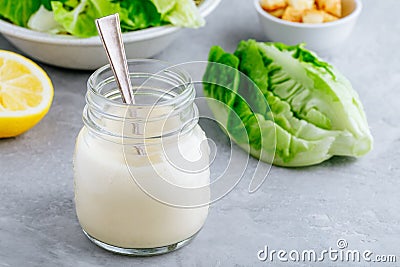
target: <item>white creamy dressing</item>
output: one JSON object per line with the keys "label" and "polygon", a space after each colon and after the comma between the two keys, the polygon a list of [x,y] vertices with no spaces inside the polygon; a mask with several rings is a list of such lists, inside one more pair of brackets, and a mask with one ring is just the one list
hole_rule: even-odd
{"label": "white creamy dressing", "polygon": [[[111,245],[126,248],[150,248],[171,245],[189,238],[199,231],[205,222],[208,212],[208,204],[198,208],[182,208],[166,205],[152,198],[142,191],[133,178],[131,174],[149,181],[162,178],[171,183],[179,186],[190,187],[209,186],[210,173],[208,167],[199,172],[193,173],[183,171],[173,166],[163,155],[163,151],[178,146],[184,160],[195,161],[201,158],[208,162],[208,155],[202,155],[199,144],[207,139],[200,126],[196,126],[193,130],[186,134],[181,136],[177,142],[166,144],[163,148],[153,145],[148,147],[149,155],[138,155],[136,150],[128,151],[120,144],[104,140],[89,131],[84,127],[78,135],[74,159],[75,193],[75,199],[77,215],[82,228],[91,236],[98,240]],[[210,199],[209,190],[205,190],[202,194],[202,199]],[[150,186],[160,187],[159,184],[149,182]],[[163,192],[163,188],[152,188],[156,191]],[[187,162],[178,162],[179,166],[184,166]],[[180,160],[177,156],[173,161]]]}

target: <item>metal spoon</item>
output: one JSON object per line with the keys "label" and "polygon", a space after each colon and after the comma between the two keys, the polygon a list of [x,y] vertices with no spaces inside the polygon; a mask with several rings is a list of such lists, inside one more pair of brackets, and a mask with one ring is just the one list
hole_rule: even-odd
{"label": "metal spoon", "polygon": [[129,104],[134,104],[135,102],[131,85],[127,61],[123,43],[120,25],[120,21],[118,13],[112,15],[97,19],[96,20],[96,24],[98,32],[104,47],[117,83],[119,87],[122,97],[123,102]]}

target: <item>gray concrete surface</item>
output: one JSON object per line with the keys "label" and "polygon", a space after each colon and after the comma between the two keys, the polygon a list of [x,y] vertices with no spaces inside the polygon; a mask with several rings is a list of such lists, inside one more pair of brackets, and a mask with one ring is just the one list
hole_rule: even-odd
{"label": "gray concrete surface", "polygon": [[[256,253],[267,245],[270,249],[299,250],[313,249],[317,251],[332,248],[337,249],[337,239],[345,239],[352,250],[370,250],[376,255],[396,255],[398,263],[386,263],[381,266],[400,266],[400,256],[400,104],[400,51],[400,23],[398,13],[400,2],[396,0],[377,1],[364,0],[364,9],[353,34],[344,47],[326,58],[335,65],[349,78],[360,95],[366,111],[375,141],[374,151],[360,159],[336,158],[314,167],[298,169],[289,169],[273,167],[266,181],[255,194],[247,193],[248,182],[256,161],[251,158],[250,167],[242,181],[231,193],[213,205],[205,227],[192,243],[178,251],[166,255],[149,258],[136,258],[114,255],[95,246],[82,233],[75,214],[73,196],[72,157],[76,135],[82,126],[81,115],[84,104],[85,83],[90,73],[57,68],[42,64],[54,83],[55,97],[51,110],[42,122],[30,131],[16,138],[0,140],[0,266],[227,266],[294,266],[293,262],[259,262]],[[206,60],[209,46],[220,45],[232,52],[239,40],[253,38],[264,40],[251,1],[235,0],[224,0],[215,12],[209,16],[207,27],[197,30],[184,30],[176,42],[156,58],[178,63],[194,60]],[[228,142],[215,127],[204,124],[205,130],[209,135],[214,136],[219,147],[227,148]],[[334,262],[327,259],[318,266],[376,266],[371,262],[350,263]],[[0,49],[18,51],[0,36]],[[222,148],[220,155],[221,163],[228,156]],[[297,262],[298,266],[316,265],[309,262]],[[223,167],[214,165],[215,173]]]}

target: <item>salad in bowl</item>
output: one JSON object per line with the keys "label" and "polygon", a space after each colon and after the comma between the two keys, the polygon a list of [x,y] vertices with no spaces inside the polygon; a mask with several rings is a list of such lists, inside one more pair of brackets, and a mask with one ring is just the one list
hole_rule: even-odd
{"label": "salad in bowl", "polygon": [[180,29],[184,27],[197,28],[205,24],[204,18],[219,4],[220,0],[205,0],[201,1],[185,0],[44,0],[38,1],[22,0],[18,1],[6,0],[0,2],[0,32],[14,45],[27,55],[42,62],[57,66],[76,69],[84,69],[93,70],[107,63],[107,58],[103,50],[101,42],[98,36],[94,20],[115,13],[119,13],[127,58],[150,58],[165,49],[176,37]]}

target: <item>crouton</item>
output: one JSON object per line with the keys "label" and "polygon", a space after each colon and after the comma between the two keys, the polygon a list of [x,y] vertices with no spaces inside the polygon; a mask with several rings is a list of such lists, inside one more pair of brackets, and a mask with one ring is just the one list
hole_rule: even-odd
{"label": "crouton", "polygon": [[281,9],[277,9],[273,11],[271,11],[268,13],[278,18],[282,18],[283,15],[285,11],[285,8],[279,8]]}
{"label": "crouton", "polygon": [[315,1],[313,0],[288,0],[289,6],[293,7],[294,9],[303,11],[305,10],[312,9],[314,5]]}
{"label": "crouton", "polygon": [[265,10],[269,12],[272,11],[279,9],[285,8],[287,5],[287,4],[286,0],[261,0],[260,3],[261,7]]}
{"label": "crouton", "polygon": [[304,11],[302,18],[303,23],[323,23],[324,21],[324,12],[319,10],[313,9],[312,10],[308,10]]}
{"label": "crouton", "polygon": [[316,0],[317,2],[318,8],[323,10],[335,16],[340,18],[342,14],[341,0]]}
{"label": "crouton", "polygon": [[293,22],[302,22],[302,18],[303,12],[304,11],[295,9],[293,7],[289,6],[285,9],[284,15],[283,13],[282,18],[284,20],[285,20]]}
{"label": "crouton", "polygon": [[342,11],[341,0],[260,0],[260,4],[264,10],[265,10],[270,14],[278,18],[289,21],[293,22],[314,23],[318,23],[329,22],[337,20],[341,17]]}
{"label": "crouton", "polygon": [[339,19],[339,18],[324,11],[322,11],[323,13],[324,18],[323,22],[331,22]]}

